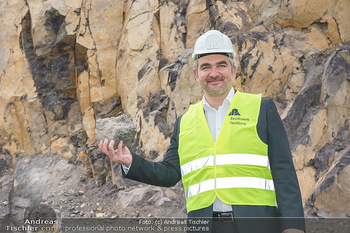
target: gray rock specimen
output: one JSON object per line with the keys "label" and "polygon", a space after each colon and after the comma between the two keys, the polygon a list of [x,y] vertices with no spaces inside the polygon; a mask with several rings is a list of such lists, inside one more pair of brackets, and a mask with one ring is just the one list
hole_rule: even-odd
{"label": "gray rock specimen", "polygon": [[136,128],[133,123],[130,115],[125,114],[115,117],[106,118],[102,119],[98,119],[96,122],[95,133],[95,137],[98,144],[101,140],[107,139],[116,141],[115,142],[115,146],[121,140],[126,144],[131,144],[134,140],[136,133]]}

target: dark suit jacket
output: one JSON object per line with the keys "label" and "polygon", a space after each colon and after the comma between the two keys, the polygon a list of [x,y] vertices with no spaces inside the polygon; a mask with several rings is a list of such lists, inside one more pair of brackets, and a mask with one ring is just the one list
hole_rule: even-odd
{"label": "dark suit jacket", "polygon": [[[278,208],[265,206],[256,206],[238,205],[232,206],[234,214],[240,233],[260,233],[264,232],[269,233],[278,232],[290,228],[305,229],[304,217],[301,196],[299,186],[294,167],[287,137],[283,124],[278,113],[275,105],[271,99],[267,98],[262,98],[260,112],[257,127],[258,134],[262,141],[268,144],[268,153],[272,175],[274,182]],[[148,184],[167,187],[175,185],[181,178],[180,166],[178,152],[178,146],[181,116],[176,122],[170,145],[162,162],[151,162],[133,153],[133,162],[127,174],[122,173],[125,177]],[[212,217],[212,206],[188,213],[188,217]]]}

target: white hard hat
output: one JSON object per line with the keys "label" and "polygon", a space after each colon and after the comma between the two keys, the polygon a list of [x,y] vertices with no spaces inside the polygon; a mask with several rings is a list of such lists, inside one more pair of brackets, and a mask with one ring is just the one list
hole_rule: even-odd
{"label": "white hard hat", "polygon": [[224,34],[219,31],[215,30],[210,30],[205,33],[198,38],[195,44],[193,53],[192,54],[192,58],[195,60],[202,56],[200,55],[215,54],[224,54],[232,58],[232,60],[235,56],[235,52],[233,49],[232,43],[230,39]]}

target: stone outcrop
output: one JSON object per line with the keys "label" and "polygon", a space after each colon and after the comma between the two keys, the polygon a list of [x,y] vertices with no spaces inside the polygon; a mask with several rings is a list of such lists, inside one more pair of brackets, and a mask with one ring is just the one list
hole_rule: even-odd
{"label": "stone outcrop", "polygon": [[[51,217],[56,219],[55,216],[60,214],[60,208],[56,208],[56,212],[48,205],[53,205],[59,198],[60,189],[62,186],[69,187],[72,189],[78,188],[78,183],[83,172],[81,168],[73,165],[61,157],[54,156],[47,154],[43,155],[35,153],[33,157],[29,156],[18,161],[14,176],[14,180],[10,191],[9,200],[10,218],[13,224],[20,226],[24,224],[23,220],[26,218],[34,218],[34,211],[41,206],[41,209]],[[44,203],[47,208],[45,211]]]}
{"label": "stone outcrop", "polygon": [[[348,194],[350,190],[349,180],[350,64],[350,2],[346,0],[319,1],[289,0],[264,1],[260,0],[233,1],[217,0],[208,1],[196,0],[137,0],[113,1],[69,0],[56,1],[34,0],[2,0],[0,4],[0,153],[0,182],[7,193],[19,183],[13,185],[18,169],[29,159],[34,161],[43,154],[54,156],[61,161],[70,161],[71,165],[81,168],[81,175],[107,193],[107,187],[118,193],[122,187],[132,188],[135,183],[121,179],[119,166],[110,162],[98,149],[95,134],[97,121],[128,113],[137,129],[133,150],[147,158],[156,161],[161,161],[168,146],[175,120],[185,112],[189,105],[202,98],[202,90],[194,78],[191,55],[196,38],[208,29],[222,30],[230,37],[237,52],[236,63],[238,68],[234,86],[238,90],[261,94],[274,99],[286,127],[301,188],[306,214],[314,216],[349,216],[350,210]],[[0,213],[5,216],[9,211],[9,201],[5,195],[0,195]],[[163,206],[169,206],[165,189],[153,189],[152,197],[159,195]],[[176,196],[181,193],[176,187]],[[28,169],[28,175],[35,171]]]}

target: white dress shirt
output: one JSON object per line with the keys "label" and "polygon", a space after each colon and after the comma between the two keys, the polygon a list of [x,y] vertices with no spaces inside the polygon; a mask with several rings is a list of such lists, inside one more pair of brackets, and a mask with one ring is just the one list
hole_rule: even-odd
{"label": "white dress shirt", "polygon": [[[214,142],[216,142],[222,126],[222,124],[224,120],[229,108],[235,92],[233,88],[232,87],[230,91],[224,100],[221,106],[219,106],[218,110],[212,108],[206,100],[204,96],[203,97],[203,106],[205,114],[206,119]],[[217,197],[213,204],[213,211],[221,212],[225,212],[232,211],[232,206],[224,203],[218,198]]]}

